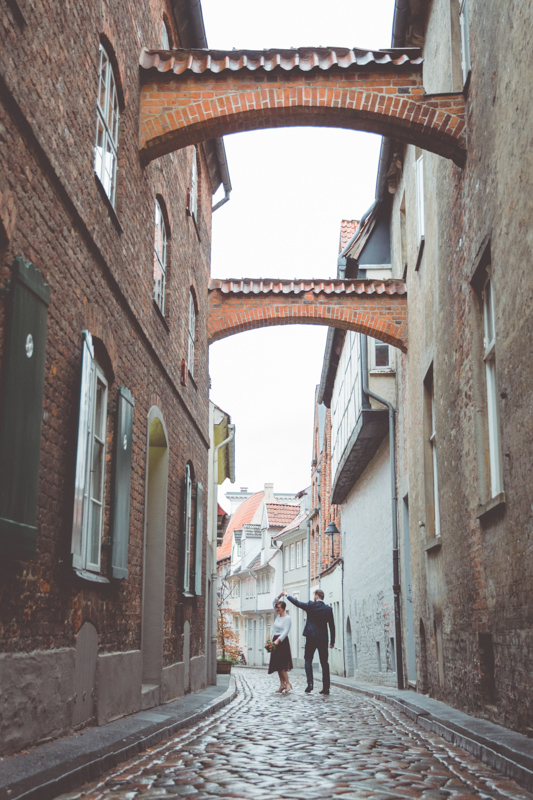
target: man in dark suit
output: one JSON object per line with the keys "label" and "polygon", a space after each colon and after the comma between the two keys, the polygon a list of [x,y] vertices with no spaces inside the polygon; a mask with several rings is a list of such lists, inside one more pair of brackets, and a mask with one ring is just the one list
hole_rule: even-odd
{"label": "man in dark suit", "polygon": [[313,671],[312,664],[315,651],[318,649],[322,671],[323,687],[320,694],[329,695],[330,689],[330,675],[328,659],[328,627],[329,625],[330,640],[329,647],[333,649],[335,640],[335,627],[332,608],[323,602],[325,593],[319,589],[314,592],[314,601],[303,603],[284,592],[282,592],[292,604],[306,611],[307,618],[303,633],[306,638],[304,656],[307,681],[306,693],[310,693],[313,689]]}

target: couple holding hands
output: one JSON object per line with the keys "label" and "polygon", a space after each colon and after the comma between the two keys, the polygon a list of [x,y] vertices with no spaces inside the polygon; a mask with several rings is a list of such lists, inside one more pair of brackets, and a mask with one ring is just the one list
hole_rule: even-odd
{"label": "couple holding hands", "polygon": [[288,636],[292,622],[286,610],[286,602],[281,599],[285,596],[294,605],[305,610],[307,617],[303,635],[306,639],[304,657],[307,682],[306,693],[313,692],[313,670],[312,665],[314,654],[318,648],[322,674],[323,687],[320,694],[329,695],[330,687],[330,676],[328,658],[328,626],[329,628],[329,647],[333,649],[335,640],[335,628],[332,607],[324,603],[324,592],[318,588],[314,593],[314,600],[307,603],[301,602],[283,591],[273,600],[273,606],[277,613],[273,628],[272,642],[270,646],[270,660],[268,673],[278,672],[281,683],[277,693],[288,692],[291,688],[288,673],[293,667],[290,647]]}

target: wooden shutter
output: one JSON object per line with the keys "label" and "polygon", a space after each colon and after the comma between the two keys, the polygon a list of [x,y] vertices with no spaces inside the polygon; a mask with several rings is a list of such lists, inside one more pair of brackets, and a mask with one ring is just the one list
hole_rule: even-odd
{"label": "wooden shutter", "polygon": [[22,559],[35,558],[37,545],[37,508],[45,368],[48,305],[50,297],[50,287],[44,283],[40,270],[18,257],[14,262],[12,271],[5,373],[3,377],[3,397],[0,427],[0,552]]}
{"label": "wooden shutter", "polygon": [[196,483],[196,509],[195,532],[195,557],[194,566],[195,588],[195,595],[202,595],[202,565],[203,543],[203,500],[204,494],[203,485],[199,482]]}
{"label": "wooden shutter", "polygon": [[83,536],[84,510],[86,513],[86,504],[85,499],[87,487],[88,454],[91,401],[91,394],[94,352],[91,334],[85,329],[82,333],[82,346],[80,392],[76,458],[75,469],[73,518],[71,548],[74,568],[81,569],[85,568],[85,549]]}
{"label": "wooden shutter", "polygon": [[112,513],[112,574],[114,578],[124,579],[128,578],[128,556],[131,480],[132,445],[134,399],[129,389],[120,385],[118,390],[117,407],[117,417],[115,441],[115,452]]}

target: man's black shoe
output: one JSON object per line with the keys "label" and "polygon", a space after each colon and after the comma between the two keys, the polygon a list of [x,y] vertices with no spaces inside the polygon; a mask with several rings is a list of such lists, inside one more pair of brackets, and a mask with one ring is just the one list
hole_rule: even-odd
{"label": "man's black shoe", "polygon": [[313,687],[312,685],[308,685],[305,690],[305,693],[309,693],[313,691]]}
{"label": "man's black shoe", "polygon": [[320,694],[329,696],[330,693],[329,690],[326,690],[324,689],[319,692]]}

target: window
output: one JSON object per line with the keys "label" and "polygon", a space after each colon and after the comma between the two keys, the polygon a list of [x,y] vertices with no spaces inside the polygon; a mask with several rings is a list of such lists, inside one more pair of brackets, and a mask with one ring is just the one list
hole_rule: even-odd
{"label": "window", "polygon": [[108,386],[104,373],[95,359],[92,338],[88,331],[83,331],[82,370],[75,479],[75,492],[72,542],[73,566],[78,570],[86,570],[90,572],[99,572],[101,563],[101,544],[102,540],[107,417],[107,398]]}
{"label": "window", "polygon": [[238,635],[239,633],[239,616],[234,616],[234,629],[236,634]]}
{"label": "window", "polygon": [[300,568],[301,564],[301,541],[296,542],[296,568]]}
{"label": "window", "polygon": [[290,567],[290,549],[288,545],[285,545],[283,550],[284,556],[284,565],[285,571],[288,571]]}
{"label": "window", "polygon": [[471,67],[471,63],[469,37],[468,3],[468,0],[460,0],[460,13],[461,41],[461,49],[462,57],[461,61],[463,78],[463,83],[466,83]]}
{"label": "window", "polygon": [[116,188],[117,160],[119,117],[119,105],[116,84],[110,59],[104,47],[100,44],[99,88],[98,92],[96,138],[94,157],[94,169],[111,203],[115,206]]}
{"label": "window", "polygon": [[198,220],[198,152],[196,147],[194,147],[191,172],[191,185],[188,191],[187,206],[187,213],[193,218],[196,224]]}
{"label": "window", "polygon": [[440,524],[438,480],[437,447],[434,394],[433,371],[431,367],[424,383],[424,428],[425,444],[424,453],[426,505],[426,527],[430,536],[435,537],[440,536]]}
{"label": "window", "polygon": [[291,543],[290,550],[290,568],[291,570],[295,568],[295,545]]}
{"label": "window", "polygon": [[192,483],[191,466],[187,464],[185,470],[185,519],[184,542],[184,561],[183,590],[188,595],[190,587],[190,570],[191,548],[192,511]]}
{"label": "window", "polygon": [[162,22],[161,39],[161,45],[163,50],[170,50],[170,41],[167,26],[165,21],[163,18]]}
{"label": "window", "polygon": [[166,271],[167,273],[167,234],[166,227],[161,207],[157,199],[155,202],[155,224],[154,247],[153,272],[154,282],[154,299],[163,314],[165,313]]}
{"label": "window", "polygon": [[302,540],[302,566],[306,566],[307,564],[307,539],[303,539],[305,540]]}
{"label": "window", "polygon": [[392,366],[391,359],[391,353],[389,345],[377,340],[373,338],[369,338],[370,350],[371,369],[374,371],[390,371]]}
{"label": "window", "polygon": [[188,371],[194,379],[195,353],[196,318],[196,309],[194,295],[191,289],[190,293],[189,312],[188,346]]}
{"label": "window", "polygon": [[494,310],[494,300],[491,279],[487,278],[483,288],[483,295],[484,355],[486,379],[489,456],[490,484],[490,496],[495,497],[503,491],[503,482],[500,435],[495,350],[496,340]]}
{"label": "window", "polygon": [[416,190],[416,203],[417,237],[417,241],[419,249],[425,237],[425,215],[424,192],[424,156],[422,154],[417,157],[415,164]]}

